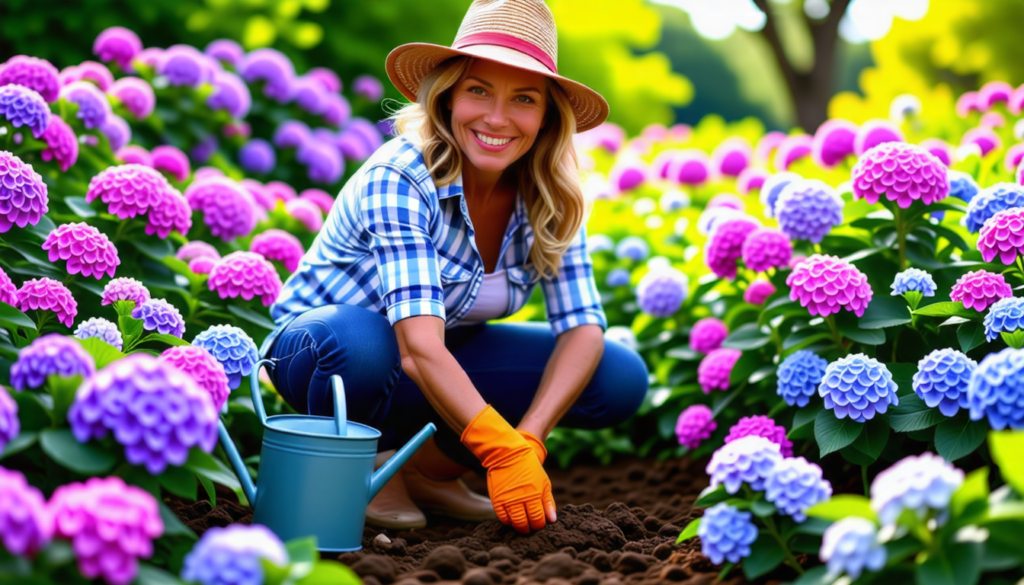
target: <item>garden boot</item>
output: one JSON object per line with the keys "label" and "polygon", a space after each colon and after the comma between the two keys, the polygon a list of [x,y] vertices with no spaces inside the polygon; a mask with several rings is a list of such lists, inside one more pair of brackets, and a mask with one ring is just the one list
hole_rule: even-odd
{"label": "garden boot", "polygon": [[474,492],[458,477],[449,479],[436,479],[426,476],[416,466],[407,464],[401,472],[404,476],[409,496],[416,505],[425,512],[442,515],[461,520],[474,521],[496,520],[497,517],[490,499]]}
{"label": "garden boot", "polygon": [[[425,515],[410,498],[401,468],[381,489],[368,505],[366,513],[366,522],[376,526],[391,529],[412,529],[425,527],[427,523]],[[376,454],[375,469],[379,468],[388,458],[394,454],[396,450],[390,450]]]}

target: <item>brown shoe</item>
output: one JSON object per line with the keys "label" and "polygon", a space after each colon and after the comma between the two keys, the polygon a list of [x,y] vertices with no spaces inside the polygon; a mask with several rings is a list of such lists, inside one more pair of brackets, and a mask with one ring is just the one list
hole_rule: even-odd
{"label": "brown shoe", "polygon": [[391,529],[412,529],[425,527],[427,523],[425,515],[410,498],[401,469],[392,479],[387,482],[369,504],[366,513],[366,522],[376,526]]}
{"label": "brown shoe", "polygon": [[497,519],[490,499],[474,492],[460,479],[444,480],[436,480],[426,477],[411,465],[405,465],[402,470],[409,497],[423,511],[467,521],[483,521]]}

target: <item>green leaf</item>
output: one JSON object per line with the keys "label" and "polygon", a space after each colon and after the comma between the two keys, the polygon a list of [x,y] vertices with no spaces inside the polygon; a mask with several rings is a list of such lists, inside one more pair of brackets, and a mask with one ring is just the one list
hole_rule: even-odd
{"label": "green leaf", "polygon": [[210,502],[211,507],[215,509],[217,500],[215,487],[212,481],[205,477],[196,475],[196,477],[204,489]]}
{"label": "green leaf", "polygon": [[165,489],[173,494],[191,501],[196,500],[197,494],[197,486],[196,477],[194,473],[182,467],[169,466],[158,478],[160,485]]}
{"label": "green leaf", "polygon": [[171,574],[155,566],[144,563],[140,563],[138,569],[138,573],[132,585],[182,585],[183,582]]}
{"label": "green leaf", "polygon": [[116,458],[113,454],[106,452],[91,444],[79,443],[69,429],[50,429],[42,432],[40,439],[40,443],[43,450],[49,457],[64,467],[83,475],[103,475],[113,468]]}
{"label": "green leaf", "polygon": [[756,349],[764,346],[771,342],[770,336],[762,332],[756,323],[745,323],[730,333],[722,343],[722,347],[732,348],[744,351]]}
{"label": "green leaf", "polygon": [[115,348],[105,341],[98,338],[86,338],[88,339],[78,340],[80,344],[93,358],[96,364],[96,369],[101,369],[113,362],[126,356],[125,354]]}
{"label": "green leaf", "polygon": [[194,447],[190,452],[189,457],[184,466],[186,468],[199,475],[233,490],[240,489],[241,485],[237,477],[231,469],[227,467],[224,463],[208,454]]}
{"label": "green leaf", "polygon": [[709,487],[704,489],[699,495],[698,498],[694,504],[695,507],[708,507],[726,500],[731,497],[726,491],[723,485],[719,485],[714,488]]}
{"label": "green leaf", "polygon": [[917,431],[929,428],[947,419],[937,408],[929,408],[919,396],[915,393],[906,395],[900,398],[899,405],[894,407],[890,410],[890,423],[893,430],[897,432],[908,432]]}
{"label": "green leaf", "polygon": [[831,585],[835,579],[828,574],[828,570],[826,566],[822,565],[809,569],[795,581],[792,582],[791,585]]}
{"label": "green leaf", "polygon": [[988,467],[983,467],[968,474],[960,487],[953,495],[950,502],[950,506],[954,520],[959,524],[965,524],[973,520],[986,509],[989,495],[988,480]]}
{"label": "green leaf", "polygon": [[136,306],[134,301],[121,300],[112,302],[112,306],[119,317],[129,317]]}
{"label": "green leaf", "polygon": [[0,454],[0,460],[25,450],[33,445],[37,442],[39,434],[34,431],[21,431],[18,436],[11,441],[7,443]]}
{"label": "green leaf", "polygon": [[924,562],[917,565],[915,571],[917,585],[973,585],[978,582],[980,575],[981,548],[978,543],[959,543],[955,546],[945,547],[939,553],[930,555]]}
{"label": "green leaf", "polygon": [[229,312],[236,316],[253,324],[268,330],[273,330],[277,327],[268,317],[245,307],[229,304],[227,307]]}
{"label": "green leaf", "polygon": [[863,430],[863,425],[849,418],[838,419],[831,410],[821,410],[815,420],[815,438],[820,450],[821,457],[836,451],[853,443]]}
{"label": "green leaf", "polygon": [[308,563],[313,562],[318,558],[317,547],[316,549],[317,542],[315,537],[304,537],[290,540],[285,544],[289,557],[290,563]]}
{"label": "green leaf", "polygon": [[938,302],[920,308],[913,312],[915,315],[939,317],[949,317],[953,316],[960,317],[971,320],[981,320],[985,315],[972,309],[966,309],[961,302],[951,302]]}
{"label": "green leaf", "polygon": [[163,258],[174,255],[174,249],[169,241],[149,238],[135,240],[133,244],[135,248],[151,259],[161,263]]}
{"label": "green leaf", "polygon": [[11,331],[21,328],[36,331],[36,326],[33,320],[20,310],[10,305],[0,302],[0,326]]}
{"label": "green leaf", "polygon": [[176,536],[183,536],[194,540],[198,538],[194,531],[183,523],[162,501],[158,501],[160,516],[164,526],[163,537]]}
{"label": "green leaf", "polygon": [[744,559],[742,565],[744,574],[748,580],[753,580],[772,571],[782,563],[784,558],[784,551],[776,540],[766,532],[762,531],[758,538],[751,546],[751,554]]}
{"label": "green leaf", "polygon": [[976,321],[967,323],[964,323],[957,328],[957,335],[961,350],[966,353],[979,346],[985,342],[984,324]]}
{"label": "green leaf", "polygon": [[187,346],[192,344],[178,337],[169,334],[151,333],[140,340],[139,344],[154,342],[160,342],[170,346]]}
{"label": "green leaf", "polygon": [[362,580],[356,573],[346,566],[336,562],[322,561],[316,564],[310,573],[298,581],[297,585],[358,585],[362,583]]}
{"label": "green leaf", "polygon": [[28,431],[39,431],[51,427],[53,422],[50,411],[52,410],[49,405],[43,403],[43,396],[34,392],[29,392],[15,392],[13,398],[18,406],[18,415],[21,425],[21,433]]}
{"label": "green leaf", "polygon": [[734,365],[730,373],[730,386],[735,386],[745,381],[764,364],[764,358],[757,353],[744,353]]}
{"label": "green leaf", "polygon": [[864,428],[862,432],[851,445],[855,449],[869,458],[872,462],[876,461],[881,454],[887,442],[890,431],[890,423],[884,415],[879,415],[863,424]]}
{"label": "green leaf", "polygon": [[880,345],[884,343],[886,338],[884,330],[876,328],[870,329],[864,329],[856,326],[856,320],[850,324],[838,322],[838,329],[842,336],[865,345]]}
{"label": "green leaf", "polygon": [[863,316],[859,320],[860,329],[878,329],[908,324],[911,320],[911,315],[906,303],[891,296],[880,296],[872,299]]}
{"label": "green leaf", "polygon": [[1024,494],[1024,459],[1021,455],[1024,451],[1024,431],[1008,431],[993,431],[988,434],[990,448],[993,458],[999,467],[999,471],[1007,483],[1019,494]]}
{"label": "green leaf", "polygon": [[948,462],[952,462],[974,452],[984,442],[989,426],[983,421],[972,421],[965,416],[949,419],[940,423],[936,429],[935,440],[936,451]]}
{"label": "green leaf", "polygon": [[839,494],[832,497],[827,501],[813,506],[805,513],[810,517],[831,521],[837,521],[849,516],[865,518],[877,523],[877,515],[871,507],[870,500],[864,496],[852,494]]}
{"label": "green leaf", "polygon": [[71,210],[78,217],[87,219],[96,216],[96,212],[89,204],[84,197],[65,197],[64,202]]}
{"label": "green leaf", "polygon": [[754,515],[762,518],[774,515],[778,511],[775,505],[764,500],[755,500],[751,505],[751,510],[754,514]]}
{"label": "green leaf", "polygon": [[676,541],[676,545],[696,536],[702,519],[698,518],[689,523],[686,527],[680,534]]}
{"label": "green leaf", "polygon": [[989,533],[989,537],[984,544],[984,549],[980,563],[982,571],[1002,571],[1018,567],[1024,563],[1024,550],[1020,545],[1020,525],[1015,522],[1001,522],[996,524],[985,526]]}
{"label": "green leaf", "polygon": [[82,382],[82,375],[77,375],[66,378],[56,375],[51,375],[47,377],[47,388],[53,400],[53,419],[60,423],[67,420],[67,413],[74,402],[77,391]]}

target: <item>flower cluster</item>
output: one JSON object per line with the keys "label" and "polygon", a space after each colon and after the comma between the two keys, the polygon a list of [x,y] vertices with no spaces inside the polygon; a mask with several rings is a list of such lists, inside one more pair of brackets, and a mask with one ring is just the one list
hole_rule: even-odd
{"label": "flower cluster", "polygon": [[843,307],[861,317],[871,300],[873,293],[866,276],[853,265],[834,256],[815,254],[803,260],[795,267],[786,280],[786,284],[790,286],[790,300],[800,300],[801,306],[808,308],[811,315],[825,317],[839,312]]}
{"label": "flower cluster", "polygon": [[23,86],[10,84],[0,86],[0,117],[4,118],[15,128],[25,127],[30,130],[35,138],[40,138],[50,123],[51,115],[49,106],[40,94],[33,90]]}
{"label": "flower cluster", "polygon": [[848,417],[852,420],[862,423],[873,418],[877,414],[884,414],[890,405],[898,405],[897,386],[885,365],[860,353],[845,356],[828,365],[819,387],[819,393],[824,400],[825,408],[832,410],[839,419]]}
{"label": "flower cluster", "polygon": [[966,309],[974,309],[980,312],[984,311],[991,305],[1001,299],[1012,297],[1014,293],[1002,274],[995,274],[983,270],[967,272],[957,280],[951,290],[950,297],[952,301],[961,301]]}
{"label": "flower cluster", "polygon": [[229,381],[229,387],[234,390],[240,386],[241,378],[250,374],[259,358],[257,348],[254,341],[240,328],[230,325],[215,325],[200,333],[193,339],[192,344],[206,349],[223,365]]}
{"label": "flower cluster", "polygon": [[1006,348],[998,352],[987,355],[976,368],[970,378],[967,391],[969,413],[971,420],[980,420],[987,417],[989,424],[993,429],[1000,430],[1007,428],[1016,429],[1024,428],[1024,350],[1010,348]]}
{"label": "flower cluster", "polygon": [[183,337],[185,329],[184,320],[180,312],[174,305],[163,299],[151,299],[135,307],[130,314],[133,318],[142,320],[144,329],[148,331],[156,331],[161,334],[171,335],[179,338]]}
{"label": "flower cluster", "polygon": [[70,126],[59,116],[53,116],[48,127],[41,138],[47,145],[40,153],[40,157],[46,162],[55,161],[62,171],[66,172],[77,160],[79,152],[78,140]]}
{"label": "flower cluster", "polygon": [[130,277],[120,277],[109,281],[103,290],[101,304],[104,305],[109,305],[117,301],[129,301],[133,302],[138,306],[150,300],[150,293],[143,283]]}
{"label": "flower cluster", "polygon": [[52,103],[58,100],[61,85],[58,70],[47,60],[25,55],[16,55],[0,66],[0,86],[11,84],[22,86],[33,90],[43,97],[46,102]]}
{"label": "flower cluster", "polygon": [[924,297],[932,297],[935,295],[936,285],[931,275],[927,272],[923,270],[915,268],[909,268],[899,273],[897,273],[891,286],[892,296],[904,295],[909,292],[914,291],[920,292]]}
{"label": "flower cluster", "polygon": [[782,231],[772,228],[760,228],[749,234],[742,247],[742,258],[746,266],[752,270],[759,272],[763,272],[773,268],[788,266],[792,256],[792,244],[789,237]]}
{"label": "flower cluster", "polygon": [[737,272],[737,262],[742,256],[743,245],[748,236],[760,227],[757,221],[748,216],[740,216],[727,219],[714,228],[707,243],[705,250],[705,260],[709,268],[720,278],[735,279]]}
{"label": "flower cluster", "polygon": [[161,354],[160,359],[173,365],[190,377],[197,385],[208,393],[216,410],[220,411],[226,402],[230,391],[228,387],[228,379],[223,365],[207,350],[200,346],[175,346],[167,349]]}
{"label": "flower cluster", "polygon": [[697,321],[691,330],[689,344],[694,351],[701,353],[708,353],[721,347],[722,343],[728,335],[728,330],[725,324],[720,320],[714,317],[707,317]]}
{"label": "flower cluster", "polygon": [[743,353],[739,350],[728,348],[719,348],[709,352],[702,360],[698,366],[698,381],[704,393],[710,393],[714,390],[725,390],[729,388],[732,369]]}
{"label": "flower cluster", "polygon": [[931,408],[937,408],[944,416],[953,417],[961,408],[965,409],[969,407],[967,389],[977,363],[961,352],[950,348],[933,350],[918,362],[918,371],[914,374],[912,383],[915,393]]}
{"label": "flower cluster", "polygon": [[756,305],[761,305],[772,295],[777,291],[776,287],[769,281],[765,279],[757,279],[750,283],[744,291],[743,297],[745,302]]}
{"label": "flower cluster", "polygon": [[791,238],[799,240],[808,240],[813,243],[819,243],[830,230],[843,222],[843,202],[834,189],[821,181],[814,179],[799,179],[787,184],[778,197],[774,209],[781,230]]}
{"label": "flower cluster", "polygon": [[1024,208],[1011,208],[1000,211],[984,222],[981,228],[977,243],[977,248],[986,262],[992,262],[997,255],[1004,265],[1013,265],[1018,257],[1024,250]]}
{"label": "flower cluster", "polygon": [[[18,436],[20,432],[20,422],[18,416],[18,408],[17,404],[11,397],[6,389],[0,385],[0,453],[2,453],[6,445]],[[2,525],[0,525],[0,534],[3,534]]]}
{"label": "flower cluster", "polygon": [[887,551],[879,539],[878,532],[873,522],[864,518],[856,517],[846,517],[832,524],[824,531],[820,553],[821,560],[825,562],[830,576],[837,576],[845,572],[851,579],[858,579],[865,568],[875,572],[884,568],[887,558]]}
{"label": "flower cluster", "polygon": [[276,269],[262,256],[253,252],[238,251],[227,255],[213,266],[207,283],[210,290],[215,292],[223,299],[241,297],[247,301],[259,296],[263,304],[268,307],[274,303],[282,287],[282,283]]}
{"label": "flower cluster", "polygon": [[717,425],[713,418],[712,410],[704,404],[696,404],[688,407],[681,412],[677,420],[675,431],[679,444],[689,449],[696,449],[704,439],[710,438],[712,432],[717,429]]}
{"label": "flower cluster", "polygon": [[753,490],[763,490],[765,482],[783,458],[778,444],[760,436],[746,436],[726,444],[714,452],[707,466],[706,471],[710,478],[710,484],[712,488],[722,484],[730,495],[738,492],[743,483],[747,483]]}
{"label": "flower cluster", "polygon": [[18,391],[42,387],[45,383],[48,376],[54,375],[66,378],[79,375],[87,378],[95,372],[95,363],[90,354],[85,351],[77,341],[57,333],[52,333],[38,338],[18,352],[18,358],[10,369],[11,385]]}
{"label": "flower cluster", "polygon": [[963,223],[971,233],[977,233],[988,220],[1000,211],[1013,208],[1024,207],[1024,186],[1013,183],[1001,182],[990,186],[984,189],[969,202],[967,212],[963,219]]}
{"label": "flower cluster", "polygon": [[828,500],[832,494],[832,485],[823,478],[821,468],[816,464],[809,462],[803,457],[785,457],[775,465],[774,471],[766,478],[764,486],[766,500],[776,505],[780,512],[790,516],[797,522],[803,522],[806,518],[805,512],[815,504]]}
{"label": "flower cluster", "polygon": [[150,167],[137,164],[126,164],[106,168],[91,179],[86,195],[87,202],[91,202],[98,198],[108,206],[108,211],[122,220],[145,214],[162,200],[164,191],[171,188],[169,183],[159,172]]}
{"label": "flower cluster", "polygon": [[788,356],[782,361],[777,369],[777,392],[789,406],[803,407],[807,405],[811,397],[816,394],[819,385],[824,377],[828,362],[809,350],[798,350]]}
{"label": "flower cluster", "polygon": [[615,256],[619,259],[628,259],[637,262],[643,261],[649,255],[650,251],[649,246],[645,240],[637,236],[628,236],[619,241],[615,248]]}
{"label": "flower cluster", "polygon": [[53,534],[53,521],[43,495],[38,489],[28,483],[22,473],[0,467],[0,542],[9,553],[21,556],[32,556],[46,546]]}
{"label": "flower cluster", "polygon": [[945,165],[922,147],[901,142],[884,142],[870,149],[861,156],[852,171],[852,180],[854,199],[864,199],[871,204],[875,204],[883,194],[887,200],[896,202],[899,207],[905,209],[914,201],[919,200],[928,205],[945,198],[950,191]]}
{"label": "flower cluster", "polygon": [[203,214],[204,222],[212,234],[226,242],[249,234],[256,225],[255,202],[250,193],[238,183],[225,177],[212,177],[193,182],[186,190],[185,197],[189,206]]}
{"label": "flower cluster", "polygon": [[725,439],[725,444],[747,436],[758,436],[763,437],[779,445],[781,454],[785,457],[792,457],[792,442],[787,438],[785,428],[776,424],[774,420],[765,415],[756,415],[741,418],[731,429]]}
{"label": "flower cluster", "polygon": [[764,215],[769,218],[775,217],[776,203],[784,188],[794,181],[803,179],[799,174],[791,172],[781,172],[770,176],[765,180],[760,189],[760,201],[764,207]]}
{"label": "flower cluster", "polygon": [[952,496],[963,482],[964,473],[936,455],[926,452],[920,455],[905,457],[877,475],[870,485],[871,507],[878,515],[879,520],[883,526],[895,524],[904,510],[914,511],[921,519],[931,510],[941,513],[938,519],[941,524],[943,514]]}
{"label": "flower cluster", "polygon": [[722,501],[704,511],[697,533],[701,541],[702,553],[716,565],[724,562],[737,563],[751,553],[750,547],[758,537],[758,530],[751,520],[753,515],[749,512],[742,512]]}
{"label": "flower cluster", "polygon": [[985,316],[983,321],[985,332],[986,340],[990,342],[995,340],[1002,333],[1013,333],[1023,328],[1024,324],[1024,298],[1009,297],[996,301]]}
{"label": "flower cluster", "polygon": [[25,281],[16,293],[16,308],[22,311],[37,310],[50,311],[57,317],[58,321],[70,328],[78,311],[78,304],[68,288],[61,283],[51,278],[44,277]]}
{"label": "flower cluster", "polygon": [[92,276],[99,280],[106,274],[113,278],[116,268],[120,263],[117,250],[109,238],[94,227],[83,222],[60,225],[48,235],[41,247],[48,252],[48,259],[52,262],[63,260],[67,261],[67,273],[72,274],[81,273],[85,277]]}
{"label": "flower cluster", "polygon": [[109,344],[119,351],[123,348],[123,340],[122,335],[118,327],[115,323],[99,317],[93,317],[80,323],[73,335],[78,339],[98,338]]}
{"label": "flower cluster", "polygon": [[685,274],[670,266],[662,266],[651,270],[640,280],[636,291],[638,304],[642,311],[652,316],[662,318],[668,317],[678,311],[688,294],[688,280]]}
{"label": "flower cluster", "polygon": [[264,582],[263,559],[280,566],[288,565],[288,554],[281,540],[265,526],[233,524],[226,527],[213,527],[208,530],[185,558],[181,577],[188,582],[197,582],[203,585],[256,585]]}
{"label": "flower cluster", "polygon": [[40,175],[34,171],[31,165],[25,163],[18,157],[6,151],[0,151],[0,234],[8,232],[15,225],[21,228],[39,223],[42,216],[48,212],[48,190]]}

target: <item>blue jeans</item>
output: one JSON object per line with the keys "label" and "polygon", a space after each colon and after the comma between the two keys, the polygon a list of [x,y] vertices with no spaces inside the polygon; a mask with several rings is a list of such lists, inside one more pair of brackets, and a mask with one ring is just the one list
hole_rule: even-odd
{"label": "blue jeans", "polygon": [[[430,421],[438,427],[435,439],[441,451],[464,466],[479,469],[477,460],[461,443],[459,435],[449,428],[416,384],[402,371],[396,335],[386,316],[355,305],[332,305],[312,309],[300,315],[283,330],[268,354],[276,362],[269,375],[283,399],[298,412],[333,417],[333,400],[329,383],[331,375],[340,375],[345,385],[348,419],[379,429],[383,433],[377,448],[382,451],[400,446]],[[485,401],[490,404],[513,426],[518,424],[532,402],[556,340],[548,324],[523,322],[455,327],[445,330],[445,345],[460,364]],[[622,422],[637,411],[648,389],[648,370],[638,353],[615,341],[605,340],[604,352],[595,373],[560,425],[580,429],[602,429]]]}

